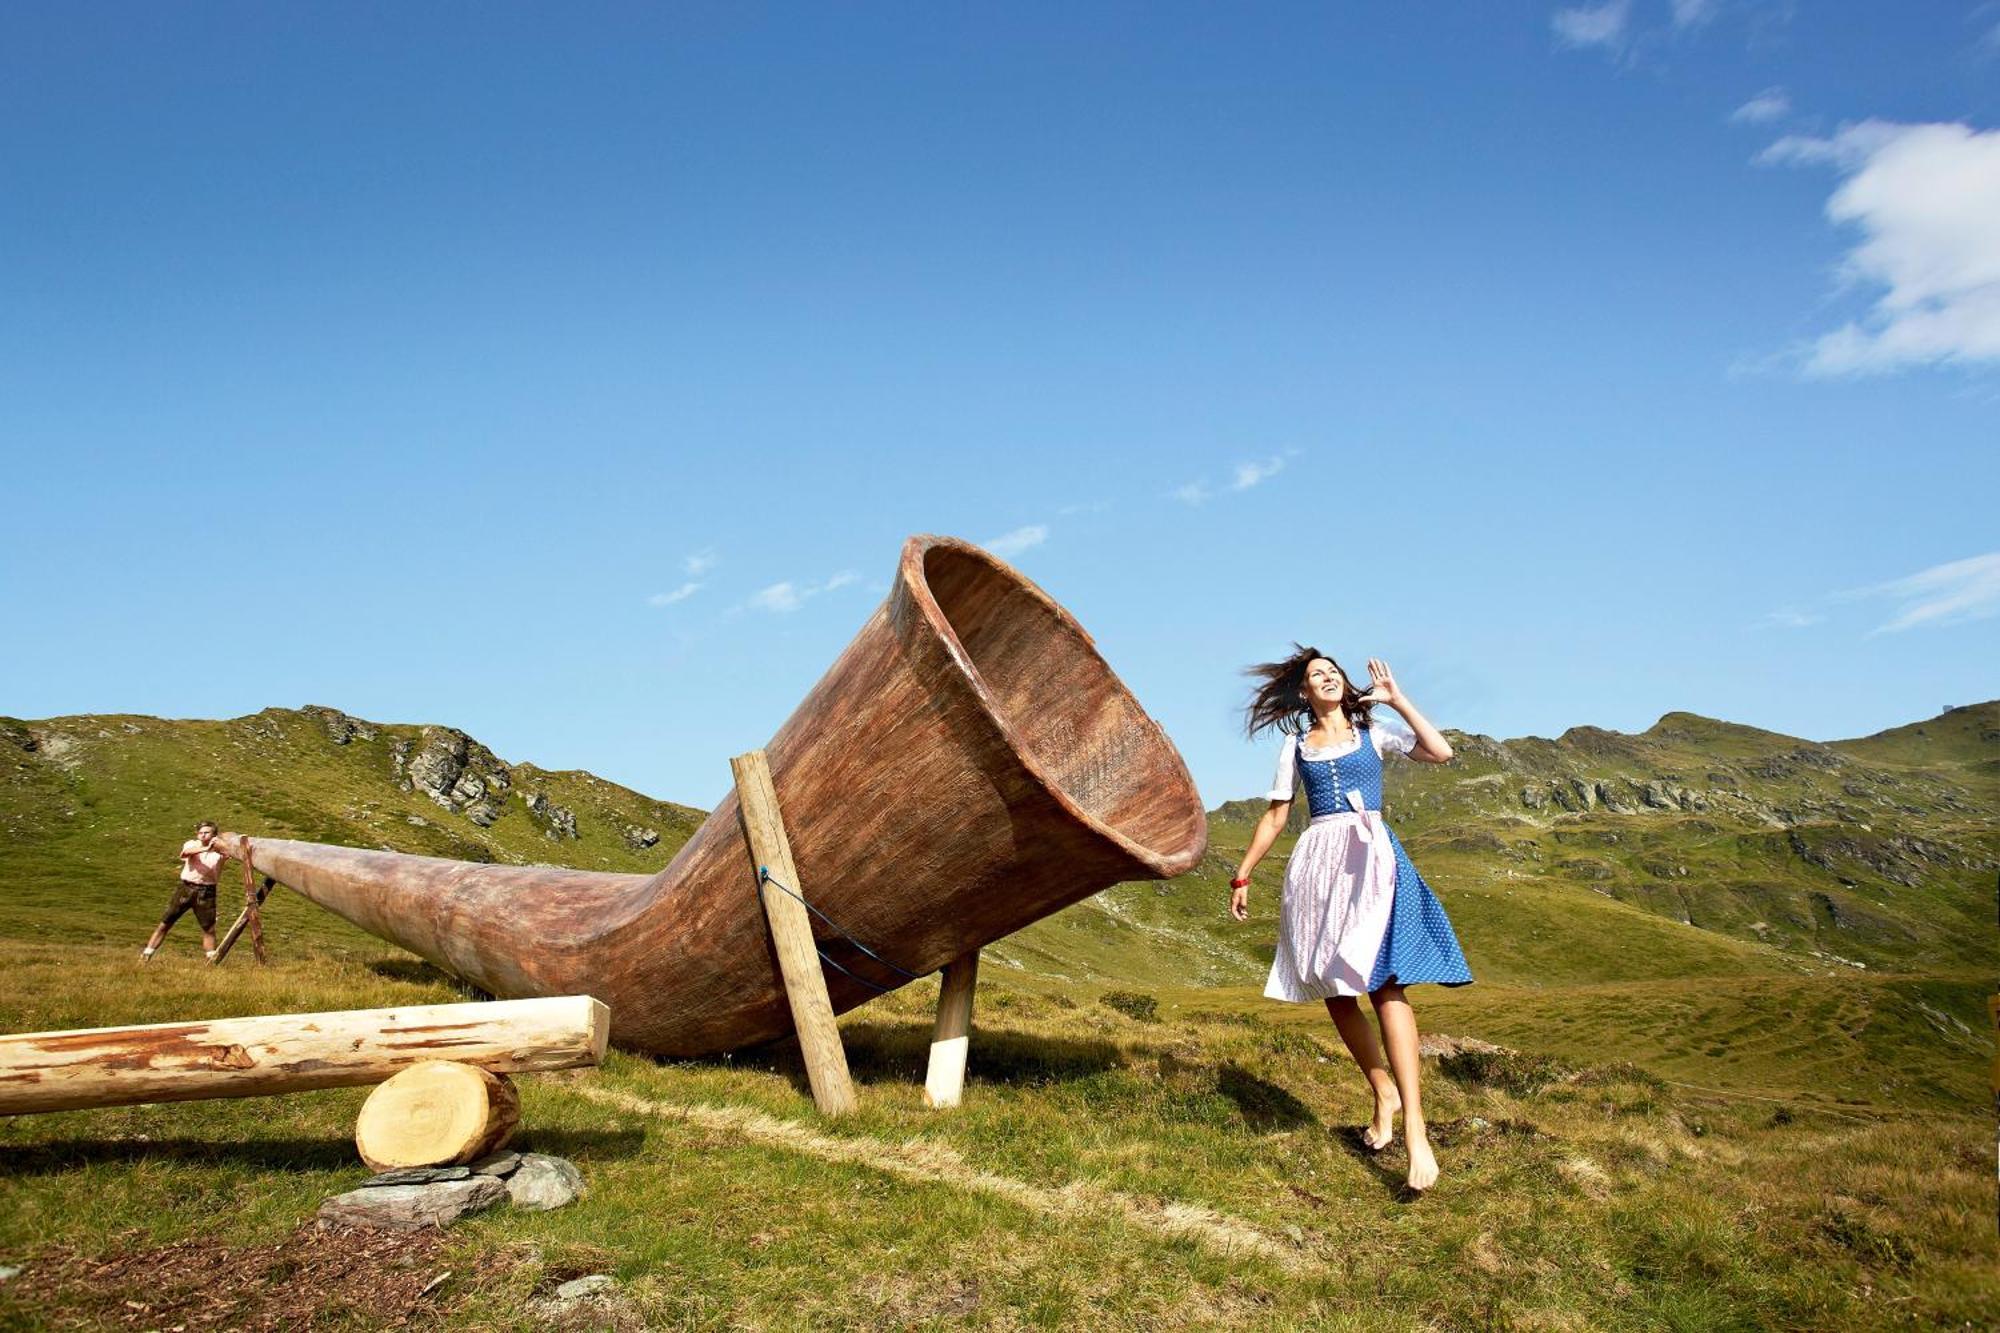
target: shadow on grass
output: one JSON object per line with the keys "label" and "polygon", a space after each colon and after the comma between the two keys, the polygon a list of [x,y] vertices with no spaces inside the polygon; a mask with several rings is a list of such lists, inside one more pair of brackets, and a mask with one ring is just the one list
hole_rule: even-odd
{"label": "shadow on grass", "polygon": [[[1120,1067],[1125,1062],[1116,1045],[1105,1041],[1055,1038],[975,1027],[970,1039],[967,1080],[1002,1085],[1038,1086],[1081,1079]],[[924,1082],[933,1028],[929,1023],[883,1023],[846,1025],[840,1030],[852,1078],[859,1084]],[[809,1089],[795,1038],[786,1039],[692,1062],[717,1067],[752,1069],[783,1074],[803,1092]]]}
{"label": "shadow on grass", "polygon": [[1250,1073],[1234,1063],[1225,1063],[1219,1067],[1217,1074],[1217,1092],[1235,1104],[1247,1125],[1261,1132],[1272,1132],[1310,1127],[1319,1124],[1317,1116],[1301,1101],[1287,1090]]}
{"label": "shadow on grass", "polygon": [[385,979],[417,985],[445,987],[471,1000],[490,1000],[494,997],[470,983],[458,978],[429,962],[418,958],[386,958],[369,963],[370,970]]}
{"label": "shadow on grass", "polygon": [[[71,1139],[12,1146],[0,1158],[0,1182],[15,1177],[53,1175],[90,1166],[165,1162],[195,1165],[245,1167],[271,1171],[310,1172],[341,1171],[361,1166],[351,1137],[236,1140],[179,1138],[165,1139]],[[638,1154],[645,1134],[638,1129],[590,1130],[530,1129],[507,1146],[513,1151],[545,1153],[581,1161],[625,1159]]]}
{"label": "shadow on grass", "polygon": [[1423,1197],[1408,1188],[1407,1178],[1408,1160],[1400,1132],[1394,1142],[1380,1150],[1369,1149],[1363,1140],[1362,1126],[1340,1125],[1331,1130],[1335,1142],[1367,1170],[1380,1185],[1387,1196],[1402,1202],[1413,1202]]}

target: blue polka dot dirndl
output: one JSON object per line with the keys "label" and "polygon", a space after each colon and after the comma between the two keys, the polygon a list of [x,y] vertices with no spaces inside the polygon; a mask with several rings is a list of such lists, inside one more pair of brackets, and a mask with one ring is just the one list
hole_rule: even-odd
{"label": "blue polka dot dirndl", "polygon": [[1305,786],[1312,821],[1295,846],[1287,867],[1276,954],[1264,994],[1271,998],[1296,1002],[1367,994],[1389,983],[1465,985],[1474,979],[1444,909],[1381,814],[1382,748],[1408,752],[1414,738],[1363,725],[1351,751],[1319,758],[1305,748],[1302,736],[1288,736],[1273,800],[1292,799],[1287,760]]}

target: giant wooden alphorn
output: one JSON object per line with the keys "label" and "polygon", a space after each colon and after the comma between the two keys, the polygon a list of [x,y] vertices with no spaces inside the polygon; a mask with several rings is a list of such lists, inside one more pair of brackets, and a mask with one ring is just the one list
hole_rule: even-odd
{"label": "giant wooden alphorn", "polygon": [[[765,748],[802,885],[815,905],[895,968],[883,967],[821,921],[816,926],[833,1007],[841,1013],[1002,937],[1119,881],[1172,878],[1195,867],[1207,847],[1205,810],[1177,749],[1106,665],[1077,621],[1012,567],[962,540],[920,535],[905,542],[889,596]],[[252,866],[324,907],[501,998],[587,993],[609,1004],[615,1045],[677,1057],[715,1052],[783,1035],[792,1025],[732,792],[660,873],[650,876],[463,862],[252,836]],[[217,840],[234,854],[236,833]]]}

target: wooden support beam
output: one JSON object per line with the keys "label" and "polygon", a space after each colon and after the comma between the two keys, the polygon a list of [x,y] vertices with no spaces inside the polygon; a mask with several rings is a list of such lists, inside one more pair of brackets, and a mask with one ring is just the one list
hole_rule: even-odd
{"label": "wooden support beam", "polygon": [[213,957],[209,960],[211,965],[221,965],[247,925],[253,925],[253,944],[256,958],[260,964],[266,961],[263,947],[260,908],[276,881],[266,876],[260,886],[246,892],[245,906],[218,944]]}
{"label": "wooden support beam", "polygon": [[0,1115],[139,1103],[269,1095],[377,1083],[420,1061],[443,1058],[499,1073],[563,1069],[600,1063],[609,1033],[609,1009],[588,995],[561,997],[250,1017],[126,1027],[0,1036]]}
{"label": "wooden support beam", "polygon": [[935,1109],[947,1109],[960,1105],[968,1054],[970,1026],[979,954],[976,949],[948,963],[942,973],[937,1015],[925,1087],[926,1104]]}
{"label": "wooden support beam", "polygon": [[[764,751],[756,750],[730,760],[738,795],[741,818],[752,858],[751,875],[762,900],[814,1101],[821,1112],[833,1117],[855,1110],[858,1104],[814,940],[810,917],[802,898],[805,893],[793,860]],[[763,884],[759,875],[766,870],[784,889]]]}

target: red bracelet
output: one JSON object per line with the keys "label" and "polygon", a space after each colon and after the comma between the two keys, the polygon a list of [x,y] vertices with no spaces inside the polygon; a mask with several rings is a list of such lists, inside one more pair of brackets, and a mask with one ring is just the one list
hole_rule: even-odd
{"label": "red bracelet", "polygon": [[1230,885],[1232,889],[1238,889],[1248,887],[1250,881],[1246,878],[1232,878]]}

